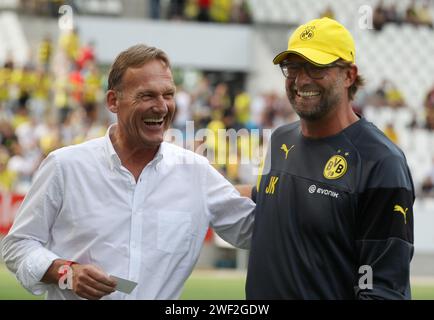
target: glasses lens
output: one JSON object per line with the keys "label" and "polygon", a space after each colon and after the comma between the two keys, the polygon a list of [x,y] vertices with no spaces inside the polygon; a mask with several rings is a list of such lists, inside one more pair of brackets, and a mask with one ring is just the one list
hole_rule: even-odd
{"label": "glasses lens", "polygon": [[342,67],[337,64],[333,64],[325,66],[319,67],[307,62],[305,63],[286,63],[281,65],[281,69],[284,76],[290,79],[295,79],[303,67],[309,77],[313,79],[320,79],[324,78],[326,74],[328,69],[334,67]]}
{"label": "glasses lens", "polygon": [[305,70],[306,70],[308,75],[313,79],[319,79],[323,78],[326,74],[328,67],[319,67],[312,64],[306,64],[305,66]]}
{"label": "glasses lens", "polygon": [[303,66],[299,64],[290,63],[286,64],[281,65],[282,73],[283,71],[284,76],[290,79],[295,79],[302,67]]}

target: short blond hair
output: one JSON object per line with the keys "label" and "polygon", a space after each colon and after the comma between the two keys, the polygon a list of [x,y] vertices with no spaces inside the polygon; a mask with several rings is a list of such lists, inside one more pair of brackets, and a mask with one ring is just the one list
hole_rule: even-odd
{"label": "short blond hair", "polygon": [[128,68],[137,68],[141,67],[148,62],[156,59],[162,61],[167,67],[171,67],[169,58],[167,54],[162,50],[155,47],[148,46],[144,44],[137,44],[120,53],[117,57],[112,65],[109,73],[108,82],[108,90],[120,90],[123,76]]}

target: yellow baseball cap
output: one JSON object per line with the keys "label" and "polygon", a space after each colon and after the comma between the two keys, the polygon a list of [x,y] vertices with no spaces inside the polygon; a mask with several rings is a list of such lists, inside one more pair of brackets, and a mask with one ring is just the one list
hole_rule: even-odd
{"label": "yellow baseball cap", "polygon": [[316,65],[324,65],[332,63],[340,58],[346,61],[355,63],[355,46],[354,41],[350,33],[343,25],[332,19],[328,18],[321,18],[312,20],[305,24],[298,27],[291,36],[288,42],[288,49],[278,54],[273,60],[273,64],[280,64],[289,54],[293,53],[301,56]]}

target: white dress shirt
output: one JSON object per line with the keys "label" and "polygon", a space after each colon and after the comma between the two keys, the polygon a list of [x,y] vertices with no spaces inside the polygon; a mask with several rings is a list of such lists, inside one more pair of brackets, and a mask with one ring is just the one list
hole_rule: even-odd
{"label": "white dress shirt", "polygon": [[236,246],[243,248],[249,248],[254,219],[253,212],[254,204],[250,199],[240,196],[234,187],[210,165],[207,159],[192,152],[165,142],[162,143],[156,156],[143,170],[137,183],[131,173],[122,165],[109,137],[109,129],[106,135],[79,145],[66,147],[52,152],[43,162],[7,236],[3,239],[2,252],[7,267],[13,272],[24,287],[34,294],[47,293],[47,299],[79,299],[72,291],[60,289],[57,285],[39,282],[53,261],[59,258],[86,264],[98,265],[108,274],[127,279],[139,283],[129,296],[116,291],[104,299],[177,299],[198,258],[208,227],[212,227],[223,239]]}

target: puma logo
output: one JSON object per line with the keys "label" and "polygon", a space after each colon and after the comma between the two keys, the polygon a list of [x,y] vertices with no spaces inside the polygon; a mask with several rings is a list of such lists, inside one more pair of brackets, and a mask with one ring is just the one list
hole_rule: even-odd
{"label": "puma logo", "polygon": [[288,148],[286,144],[282,144],[281,148],[279,148],[285,152],[285,158],[286,160],[289,152],[289,151],[293,149],[295,145],[292,145],[288,150]]}
{"label": "puma logo", "polygon": [[405,225],[406,223],[406,214],[408,210],[408,208],[405,209],[405,210],[399,205],[395,205],[394,207],[394,211],[402,214],[404,217]]}

